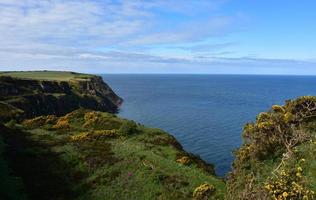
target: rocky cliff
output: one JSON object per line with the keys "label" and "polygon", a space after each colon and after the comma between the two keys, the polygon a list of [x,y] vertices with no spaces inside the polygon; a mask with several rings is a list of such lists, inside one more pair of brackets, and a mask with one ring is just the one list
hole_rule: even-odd
{"label": "rocky cliff", "polygon": [[53,114],[59,116],[67,113],[79,108],[85,108],[113,113],[117,112],[118,108],[122,101],[122,99],[114,93],[112,89],[104,82],[101,77],[97,76],[76,77],[75,73],[72,78],[68,80],[52,79],[46,80],[37,79],[39,80],[4,75],[0,76],[0,108],[3,111],[0,115],[0,120],[5,120],[13,118],[11,117],[26,118],[41,115]]}

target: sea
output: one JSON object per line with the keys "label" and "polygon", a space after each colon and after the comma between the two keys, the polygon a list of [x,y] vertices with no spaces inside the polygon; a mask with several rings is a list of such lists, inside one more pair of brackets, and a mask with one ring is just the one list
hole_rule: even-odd
{"label": "sea", "polygon": [[160,128],[175,136],[182,145],[186,151],[196,154],[206,161],[215,165],[217,175],[224,176],[231,170],[231,165],[234,158],[233,151],[241,145],[242,141],[241,135],[244,124],[255,120],[258,113],[266,111],[270,109],[272,105],[277,104],[282,105],[286,100],[305,95],[316,95],[316,77],[312,76],[289,76],[267,75],[184,75],[120,74],[107,74],[102,76],[105,82],[109,84],[112,88],[124,101],[120,109],[119,116],[137,121],[147,126]]}

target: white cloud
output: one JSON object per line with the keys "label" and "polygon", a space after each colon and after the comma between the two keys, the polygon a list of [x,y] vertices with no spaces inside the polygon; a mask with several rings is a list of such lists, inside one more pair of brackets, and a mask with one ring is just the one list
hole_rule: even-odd
{"label": "white cloud", "polygon": [[[297,64],[311,67],[316,62],[246,58],[233,58],[213,57],[232,53],[225,49],[237,43],[225,42],[204,45],[203,40],[228,34],[235,29],[242,17],[236,16],[221,15],[217,13],[226,0],[190,0],[186,1],[172,0],[86,0],[0,0],[0,70],[45,69],[65,69],[97,72],[97,70],[112,72],[132,72],[139,69],[143,72],[160,72],[186,72],[181,69],[189,69],[188,65],[196,66],[188,72],[201,71],[198,66],[203,66],[206,72],[215,72],[221,67],[244,65],[249,67],[249,65],[258,66],[263,69],[267,66],[293,66]],[[159,45],[163,48],[179,49],[190,52],[186,55],[168,56],[157,53],[148,53],[147,50]],[[165,15],[176,16],[175,19],[166,17]],[[183,20],[178,21],[177,16]]]}

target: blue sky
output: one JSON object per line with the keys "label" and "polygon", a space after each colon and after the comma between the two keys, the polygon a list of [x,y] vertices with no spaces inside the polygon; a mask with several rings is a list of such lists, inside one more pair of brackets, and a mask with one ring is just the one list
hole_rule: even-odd
{"label": "blue sky", "polygon": [[182,73],[215,74],[316,74],[316,1],[312,0],[291,1],[287,0],[184,0],[52,0],[0,0],[0,70],[64,70],[94,73]]}

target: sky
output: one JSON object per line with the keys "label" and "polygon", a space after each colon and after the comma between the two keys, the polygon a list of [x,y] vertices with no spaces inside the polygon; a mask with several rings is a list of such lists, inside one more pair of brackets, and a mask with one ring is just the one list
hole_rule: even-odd
{"label": "sky", "polygon": [[316,75],[316,0],[310,0],[161,0],[0,0],[0,71],[43,70],[53,70],[74,71],[88,73],[127,73],[210,74],[280,74],[303,75]]}

